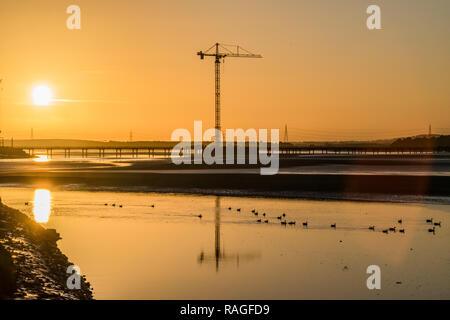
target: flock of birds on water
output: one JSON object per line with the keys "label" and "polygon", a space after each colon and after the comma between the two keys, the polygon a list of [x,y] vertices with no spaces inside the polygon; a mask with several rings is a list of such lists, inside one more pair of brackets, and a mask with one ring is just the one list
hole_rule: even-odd
{"label": "flock of birds on water", "polygon": [[[292,220],[290,221],[286,220],[286,214],[285,213],[275,218],[280,221],[280,224],[285,226],[288,225],[296,225],[296,221]],[[425,222],[433,227],[428,229],[428,232],[435,234],[436,226],[441,227],[441,222],[434,222],[432,218],[428,218]],[[391,227],[386,229],[382,229],[383,233],[387,234],[390,232],[394,232],[405,233],[405,229],[403,228]],[[256,220],[257,223],[264,223],[268,224],[269,220],[266,213],[262,213],[262,217]],[[251,209],[251,213],[257,217],[259,216],[259,212],[255,209]],[[333,229],[337,229],[337,223],[332,223],[329,227]],[[308,221],[302,222],[302,226],[306,228],[308,227]],[[376,227],[372,225],[367,228],[370,230],[375,231]],[[397,222],[401,226],[403,222],[403,219],[398,219]],[[237,208],[235,212],[241,212],[241,208]],[[201,219],[203,216],[201,214],[197,217]],[[229,206],[228,209],[230,211],[233,209]]]}
{"label": "flock of birds on water", "polygon": [[[123,208],[123,205],[121,204],[111,203],[113,204],[104,203],[104,206],[108,206],[111,205],[112,207],[116,207]],[[156,206],[153,204],[151,205],[149,206],[153,208]],[[28,206],[29,204],[29,202],[25,202],[25,205]]]}
{"label": "flock of birds on water", "polygon": [[[123,208],[123,205],[122,204],[116,205],[116,203],[112,203],[111,205],[112,207],[116,207]],[[153,208],[156,206],[153,204],[151,205],[149,206]],[[106,203],[105,202],[104,206],[108,206],[110,204]]]}
{"label": "flock of birds on water", "polygon": [[[433,227],[428,229],[428,232],[435,234],[436,230],[436,227],[441,227],[441,222],[436,222],[431,218],[427,218],[425,222]],[[286,219],[286,214],[284,213],[281,215],[275,218],[280,221],[280,224],[285,226],[288,225],[296,225],[296,220],[288,221]],[[262,213],[262,218],[256,220],[257,223],[264,223],[268,224],[269,220],[266,213]],[[397,232],[397,228],[398,227],[391,227],[387,229],[382,229],[383,233],[387,234],[390,232]],[[256,209],[252,209],[251,212],[254,215],[258,217],[260,213]],[[123,204],[116,205],[116,203],[112,203],[111,206],[116,207],[123,208]],[[337,229],[337,225],[338,224],[334,223],[329,226],[333,229]],[[308,227],[308,221],[302,222],[302,227]],[[405,228],[399,228],[398,231],[400,233],[405,233]],[[367,228],[373,231],[376,229],[374,225],[372,225]],[[404,220],[400,219],[396,222],[401,226]],[[204,217],[200,213],[197,217],[201,219]],[[241,208],[237,208],[235,212],[241,212]],[[155,204],[151,204],[150,207],[155,208]],[[104,203],[104,206],[109,206],[109,203]],[[228,207],[228,210],[231,211],[233,207]],[[25,202],[25,205],[29,206],[29,202]]]}

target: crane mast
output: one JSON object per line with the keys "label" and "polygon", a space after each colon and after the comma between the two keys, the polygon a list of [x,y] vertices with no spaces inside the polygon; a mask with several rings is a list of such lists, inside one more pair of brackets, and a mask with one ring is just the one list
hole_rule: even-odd
{"label": "crane mast", "polygon": [[216,44],[216,48],[215,69],[215,129],[221,131],[220,102],[220,60],[218,44]]}
{"label": "crane mast", "polygon": [[252,58],[262,58],[262,56],[258,54],[254,54],[246,50],[239,46],[233,45],[228,45],[216,43],[206,51],[200,51],[196,54],[199,55],[202,60],[206,57],[215,57],[215,129],[221,132],[221,104],[220,100],[221,96],[220,89],[220,60],[223,59],[223,60],[227,57]]}

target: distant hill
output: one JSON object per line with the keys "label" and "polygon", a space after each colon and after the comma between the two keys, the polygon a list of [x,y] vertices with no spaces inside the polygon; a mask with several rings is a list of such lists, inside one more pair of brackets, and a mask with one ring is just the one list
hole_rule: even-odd
{"label": "distant hill", "polygon": [[398,147],[405,148],[409,147],[414,148],[424,148],[429,149],[446,148],[450,148],[450,135],[433,135],[429,136],[425,135],[403,138],[398,139],[392,143],[391,147]]}
{"label": "distant hill", "polygon": [[87,147],[85,148],[94,147],[103,147],[107,148],[111,146],[120,147],[138,147],[151,145],[157,147],[172,147],[178,142],[160,141],[136,141],[132,142],[118,141],[103,141],[87,140],[65,139],[32,139],[28,140],[14,140],[14,147],[25,149],[30,148],[51,147],[55,148],[64,147],[78,148]]}
{"label": "distant hill", "polygon": [[[331,147],[352,147],[356,148],[361,147],[405,147],[428,148],[450,147],[450,135],[419,135],[419,136],[390,139],[386,139],[363,141],[335,141],[331,142],[321,141],[280,143],[282,145],[300,146]],[[103,141],[87,140],[65,139],[34,139],[32,140],[18,140],[14,141],[14,147],[23,149],[47,147],[54,148],[69,147],[73,148],[94,147],[106,148],[113,147],[142,147],[171,148],[179,142],[173,141],[136,141],[132,142],[120,141]]]}
{"label": "distant hill", "polygon": [[[86,140],[64,139],[36,139],[30,140],[14,140],[14,147],[26,149],[31,148],[51,147],[55,148],[66,147],[78,148],[87,147],[102,147],[107,148],[112,146],[117,147],[144,147],[153,146],[157,148],[164,147],[171,148],[177,144],[177,141],[136,141],[132,142],[120,141],[104,141]],[[387,140],[359,141],[315,142],[297,142],[287,143],[287,145],[300,146],[329,146],[352,147],[358,147],[377,146],[382,145],[389,146],[396,139],[389,139]],[[286,145],[286,143],[281,142],[281,145]]]}

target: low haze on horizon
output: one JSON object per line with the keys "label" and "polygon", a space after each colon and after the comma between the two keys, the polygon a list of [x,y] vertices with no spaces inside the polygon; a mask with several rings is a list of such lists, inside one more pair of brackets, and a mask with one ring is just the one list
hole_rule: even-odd
{"label": "low haze on horizon", "polygon": [[[128,140],[131,129],[135,140],[170,140],[171,132],[179,127],[193,130],[193,120],[203,120],[204,128],[214,127],[214,65],[212,59],[200,60],[195,52],[207,49],[216,42],[237,44],[253,52],[263,54],[263,59],[227,59],[222,66],[222,128],[279,128],[281,140],[287,123],[290,140],[310,141],[329,140],[364,140],[389,138],[427,133],[428,124],[432,124],[434,133],[450,133],[450,18],[450,2],[445,0],[351,1],[347,0],[285,1],[254,0],[225,2],[197,0],[191,1],[57,0],[2,0],[0,4],[0,72],[0,129],[4,138],[29,139],[31,127],[36,139],[54,138],[104,140]],[[32,104],[32,89],[41,83],[52,89],[55,100],[48,106],[37,106]],[[371,3],[381,6],[382,30],[368,30],[366,26],[366,9]],[[66,25],[66,7],[75,3],[81,7],[81,30],[67,30]]]}

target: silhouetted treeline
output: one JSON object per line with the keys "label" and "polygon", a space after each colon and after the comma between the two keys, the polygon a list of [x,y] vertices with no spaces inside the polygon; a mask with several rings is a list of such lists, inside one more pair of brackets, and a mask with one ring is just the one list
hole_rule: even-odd
{"label": "silhouetted treeline", "polygon": [[440,136],[433,136],[427,137],[429,136],[412,137],[402,138],[398,139],[392,143],[391,147],[408,148],[422,148],[429,149],[450,148],[450,135],[442,135]]}
{"label": "silhouetted treeline", "polygon": [[20,149],[8,147],[0,147],[0,158],[28,158],[29,156],[27,153]]}

